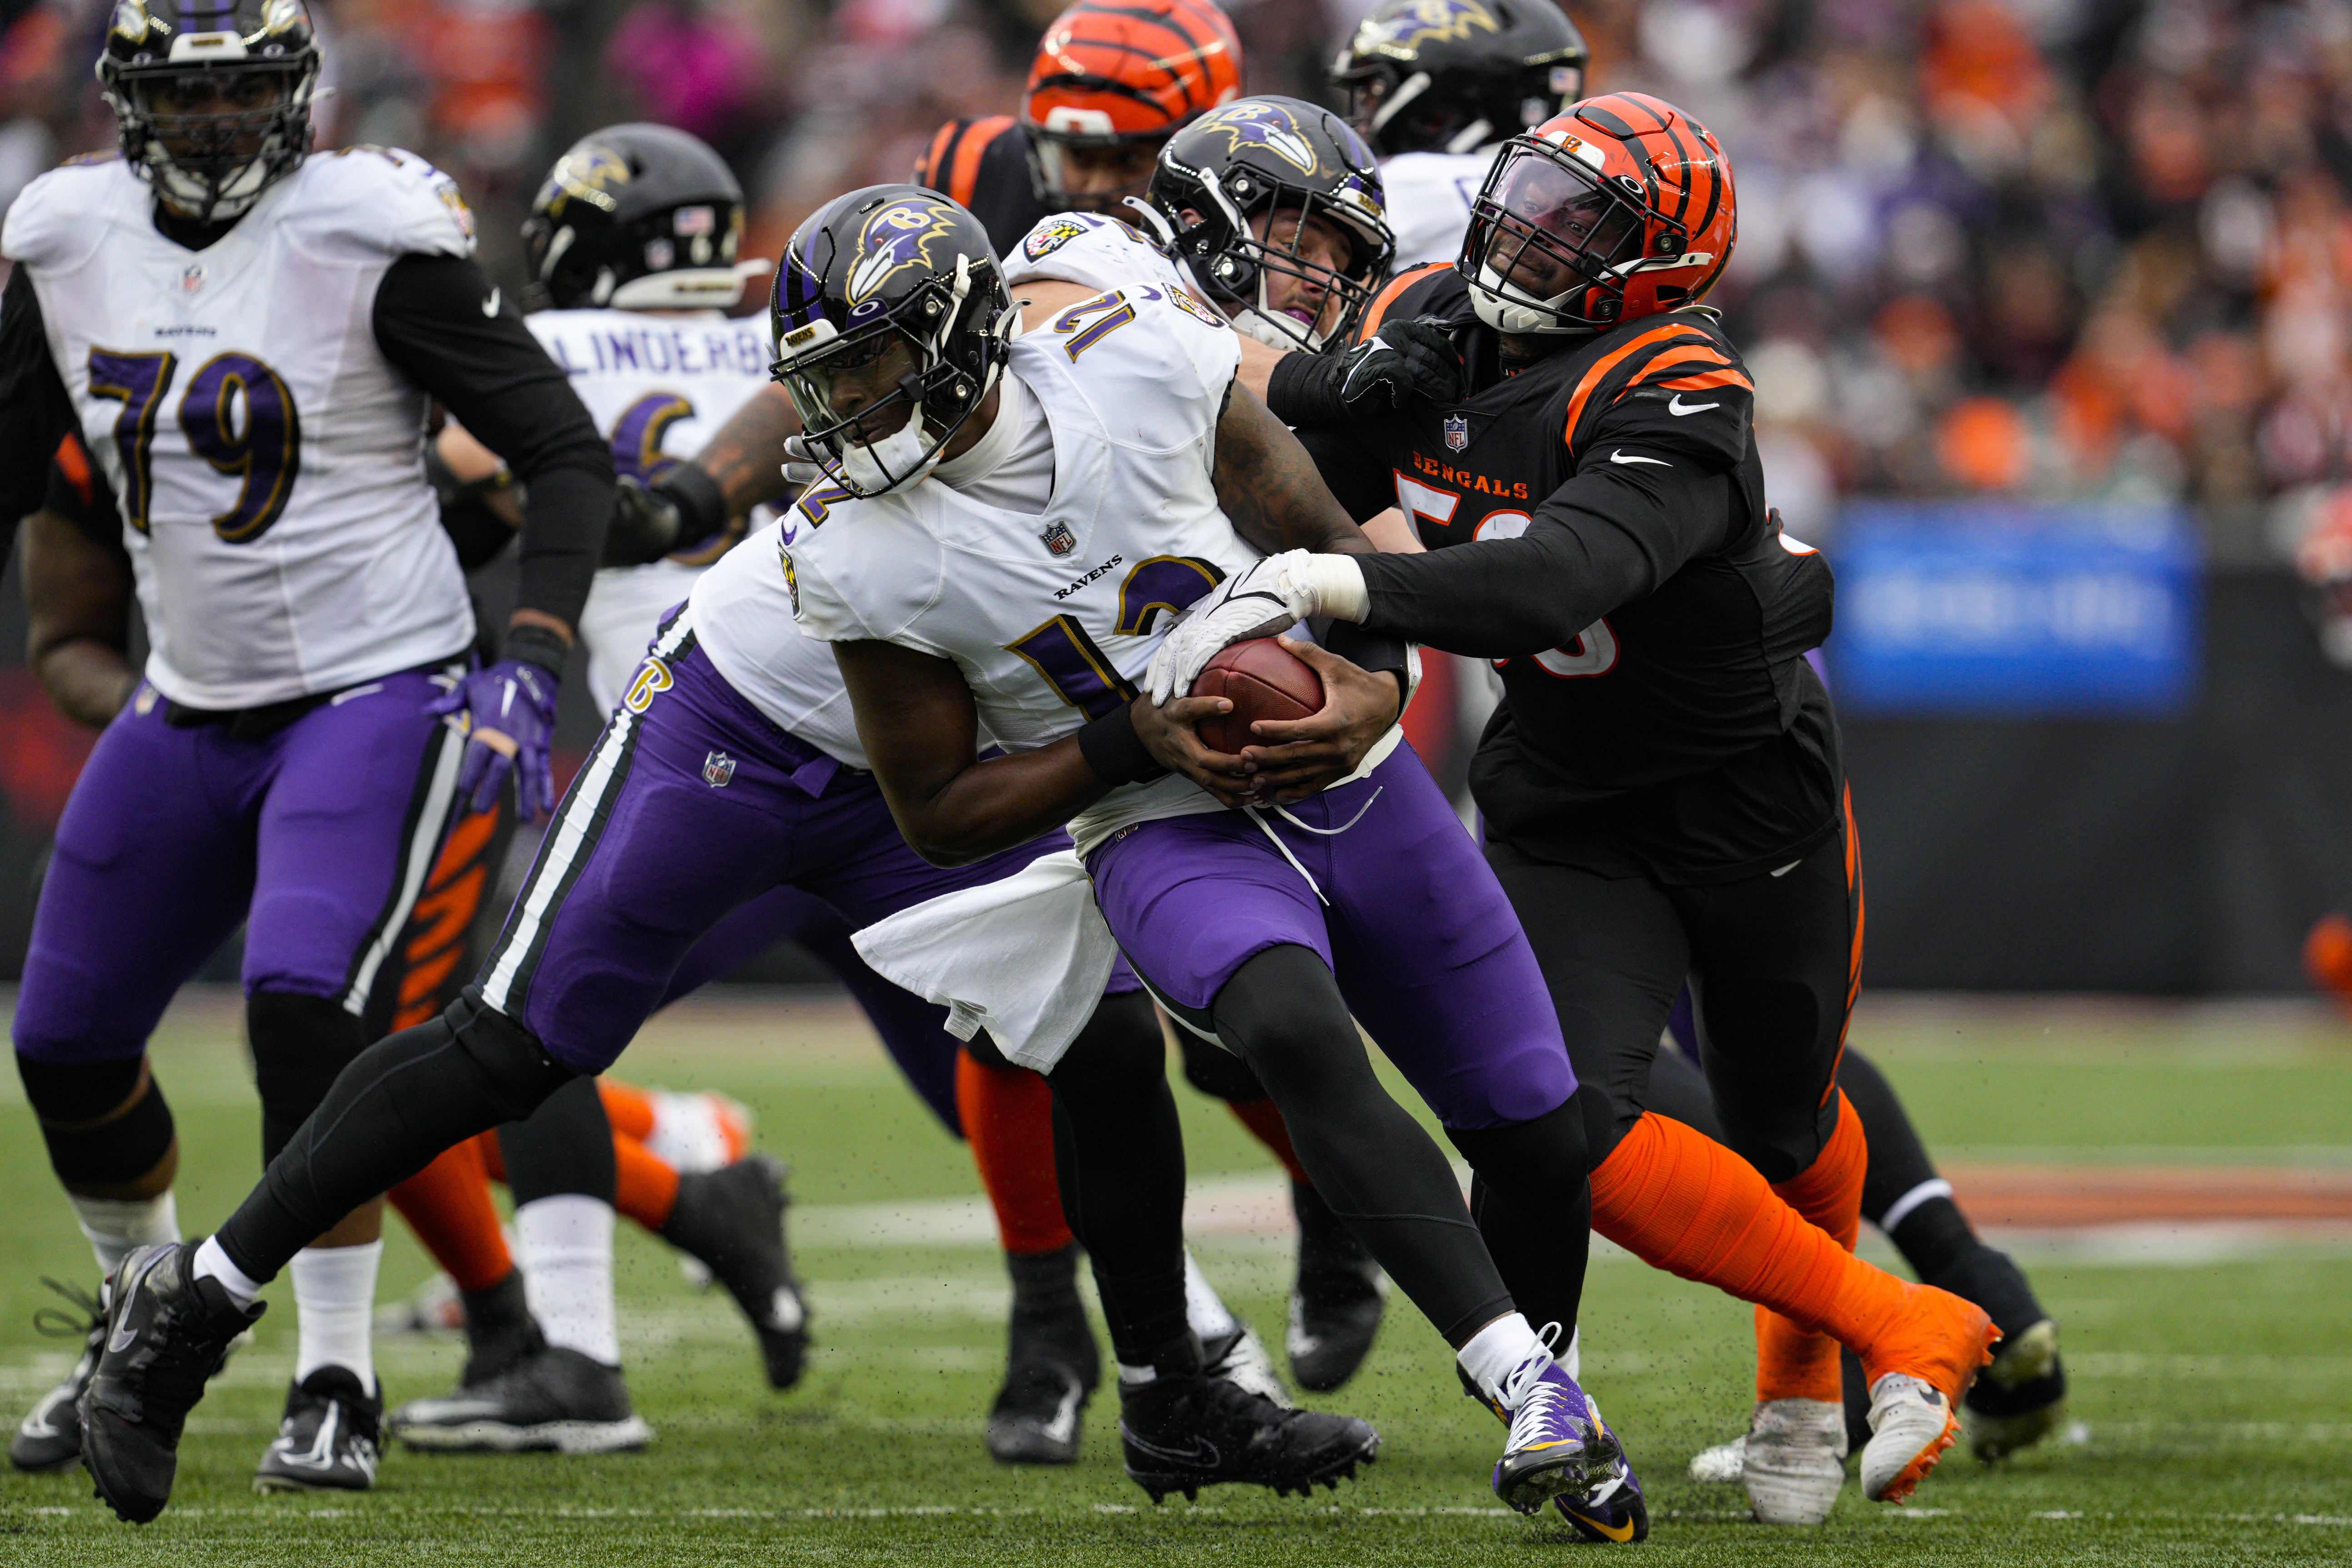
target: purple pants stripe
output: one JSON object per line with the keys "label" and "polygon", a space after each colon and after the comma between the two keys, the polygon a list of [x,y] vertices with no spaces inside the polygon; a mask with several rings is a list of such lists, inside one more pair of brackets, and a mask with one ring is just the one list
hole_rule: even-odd
{"label": "purple pants stripe", "polygon": [[425,669],[373,681],[260,740],[235,739],[223,725],[170,725],[163,701],[145,685],[101,736],[67,805],[37,911],[13,1030],[17,1051],[41,1061],[103,1060],[138,1056],[175,991],[244,923],[244,990],[333,998],[360,1014],[370,994],[399,979],[392,952],[450,821],[462,737],[424,708],[442,689]]}

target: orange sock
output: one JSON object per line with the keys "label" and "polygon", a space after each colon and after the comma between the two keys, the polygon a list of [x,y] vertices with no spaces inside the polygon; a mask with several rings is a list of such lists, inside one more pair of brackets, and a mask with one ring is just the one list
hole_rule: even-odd
{"label": "orange sock", "polygon": [[1236,1119],[1282,1163],[1294,1181],[1312,1185],[1294,1150],[1286,1124],[1271,1098],[1248,1101],[1228,1102],[1228,1107]]}
{"label": "orange sock", "polygon": [[[1773,1184],[1772,1190],[1804,1219],[1830,1236],[1849,1254],[1856,1243],[1862,1187],[1867,1163],[1866,1140],[1859,1115],[1834,1085],[1839,1100],[1839,1122],[1813,1164],[1790,1181]],[[1843,1397],[1837,1341],[1805,1330],[1781,1315],[1759,1305],[1756,1310],[1759,1401],[1798,1397],[1836,1404]]]}
{"label": "orange sock", "polygon": [[649,1091],[607,1078],[600,1078],[598,1081],[601,1099],[614,1132],[642,1142],[651,1137],[655,1128],[656,1115],[653,1096]]}
{"label": "orange sock", "polygon": [[415,1232],[426,1250],[464,1291],[478,1291],[497,1283],[512,1271],[513,1265],[489,1192],[487,1174],[476,1141],[469,1140],[449,1148],[422,1171],[393,1188],[387,1196]]}
{"label": "orange sock", "polygon": [[[1773,1310],[1804,1329],[1862,1351],[1903,1316],[1910,1286],[1858,1258],[1777,1195],[1750,1164],[1727,1148],[1681,1123],[1648,1112],[1592,1174],[1593,1227],[1654,1266]],[[1858,1134],[1859,1118],[1841,1115],[1842,1128],[1851,1119]]]}
{"label": "orange sock", "polygon": [[679,1177],[676,1169],[646,1148],[639,1140],[615,1131],[614,1139],[616,1171],[614,1209],[649,1231],[658,1232],[670,1216],[677,1199]]}
{"label": "orange sock", "polygon": [[957,1104],[974,1162],[996,1215],[1003,1250],[1016,1255],[1058,1251],[1075,1239],[1063,1215],[1055,1177],[1051,1091],[1042,1076],[1024,1068],[990,1067],[961,1052],[958,1058]]}

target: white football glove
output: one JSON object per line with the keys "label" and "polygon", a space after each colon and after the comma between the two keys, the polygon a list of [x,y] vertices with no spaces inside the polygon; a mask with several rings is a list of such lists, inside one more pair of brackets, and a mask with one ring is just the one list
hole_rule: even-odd
{"label": "white football glove", "polygon": [[1146,673],[1146,690],[1156,706],[1188,693],[1206,664],[1220,651],[1234,642],[1284,633],[1320,609],[1320,598],[1311,564],[1319,558],[1304,550],[1290,550],[1261,560],[1225,579],[1195,605],[1174,625],[1155,653]]}

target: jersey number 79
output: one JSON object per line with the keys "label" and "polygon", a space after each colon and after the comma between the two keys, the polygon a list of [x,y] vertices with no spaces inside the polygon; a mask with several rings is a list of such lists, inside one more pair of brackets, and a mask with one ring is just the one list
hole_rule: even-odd
{"label": "jersey number 79", "polygon": [[[231,352],[215,355],[195,370],[176,413],[189,448],[217,470],[240,480],[236,502],[210,521],[220,539],[232,544],[253,543],[279,521],[300,469],[300,419],[290,389],[273,369],[250,355]],[[178,363],[174,353],[120,352],[92,347],[87,359],[90,396],[122,402],[113,437],[124,476],[123,514],[141,533],[149,531],[152,491],[151,457],[160,405],[173,384]]]}

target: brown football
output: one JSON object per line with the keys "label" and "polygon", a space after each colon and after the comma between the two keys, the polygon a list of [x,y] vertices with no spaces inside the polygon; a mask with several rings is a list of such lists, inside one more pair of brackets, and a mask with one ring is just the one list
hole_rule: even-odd
{"label": "brown football", "polygon": [[1214,750],[1234,754],[1249,744],[1266,744],[1253,734],[1249,725],[1260,720],[1294,720],[1311,716],[1324,706],[1322,680],[1311,667],[1281,647],[1276,637],[1265,637],[1240,641],[1220,651],[1203,669],[1192,689],[1195,697],[1223,697],[1234,702],[1233,711],[1202,719],[1195,727],[1202,742]]}

